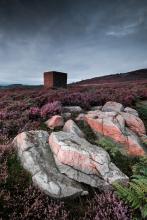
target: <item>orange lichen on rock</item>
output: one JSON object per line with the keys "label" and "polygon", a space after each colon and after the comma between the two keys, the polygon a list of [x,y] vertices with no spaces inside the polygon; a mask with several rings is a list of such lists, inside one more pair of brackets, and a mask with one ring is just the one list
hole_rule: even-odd
{"label": "orange lichen on rock", "polygon": [[[130,155],[135,156],[145,155],[145,151],[142,146],[141,139],[142,136],[146,133],[144,124],[142,120],[136,115],[126,112],[122,111],[125,109],[118,103],[119,104],[115,103],[113,105],[113,102],[107,102],[103,108],[102,108],[104,111],[97,110],[88,112],[85,116],[85,120],[89,125],[92,129],[95,132],[104,136],[111,138],[116,142],[121,144],[124,145],[124,149],[127,149],[127,153]],[[115,113],[114,109],[115,110],[115,105],[117,108]]]}

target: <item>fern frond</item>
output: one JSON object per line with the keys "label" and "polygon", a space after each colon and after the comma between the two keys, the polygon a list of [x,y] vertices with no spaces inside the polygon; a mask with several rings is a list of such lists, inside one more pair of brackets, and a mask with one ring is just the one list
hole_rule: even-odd
{"label": "fern frond", "polygon": [[135,191],[137,197],[138,196],[140,198],[142,198],[144,195],[144,190],[138,185],[132,182],[130,182],[130,189]]}
{"label": "fern frond", "polygon": [[147,216],[147,176],[135,175],[134,175],[129,183],[129,184],[127,187],[122,185],[119,183],[115,183],[113,184],[117,191],[118,196],[125,201],[130,204],[131,207],[135,209],[140,209],[143,218]]}
{"label": "fern frond", "polygon": [[147,179],[133,179],[132,182],[133,183],[137,185],[138,187],[142,192],[147,193]]}
{"label": "fern frond", "polygon": [[141,210],[143,218],[146,218],[147,216],[147,204],[145,204],[142,208],[142,210]]}

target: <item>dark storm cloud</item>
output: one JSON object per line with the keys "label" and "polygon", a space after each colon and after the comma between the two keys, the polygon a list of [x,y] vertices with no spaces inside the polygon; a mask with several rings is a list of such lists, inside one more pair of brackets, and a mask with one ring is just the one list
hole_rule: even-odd
{"label": "dark storm cloud", "polygon": [[69,81],[74,81],[99,75],[126,71],[132,69],[147,67],[147,1],[131,0],[70,0],[0,0],[0,74],[1,78],[0,81],[28,83],[42,83],[42,73],[47,70],[56,70],[69,72]]}

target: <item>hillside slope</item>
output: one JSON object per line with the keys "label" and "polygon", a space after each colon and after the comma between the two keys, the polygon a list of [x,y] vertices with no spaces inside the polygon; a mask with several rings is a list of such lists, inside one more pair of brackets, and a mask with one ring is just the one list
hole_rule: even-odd
{"label": "hillside slope", "polygon": [[92,84],[107,83],[124,82],[130,81],[147,80],[147,69],[139,69],[141,70],[137,70],[125,73],[121,73],[110,75],[103,76],[99,77],[95,77],[90,79],[83,80],[76,83],[77,84]]}

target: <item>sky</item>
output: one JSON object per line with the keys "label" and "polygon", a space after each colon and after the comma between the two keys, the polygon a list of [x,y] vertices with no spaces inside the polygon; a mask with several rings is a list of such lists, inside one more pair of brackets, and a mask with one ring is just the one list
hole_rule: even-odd
{"label": "sky", "polygon": [[73,82],[88,78],[117,73],[143,68],[147,68],[147,0],[0,0],[0,83],[43,84],[43,72],[55,70],[68,73],[68,82]]}

